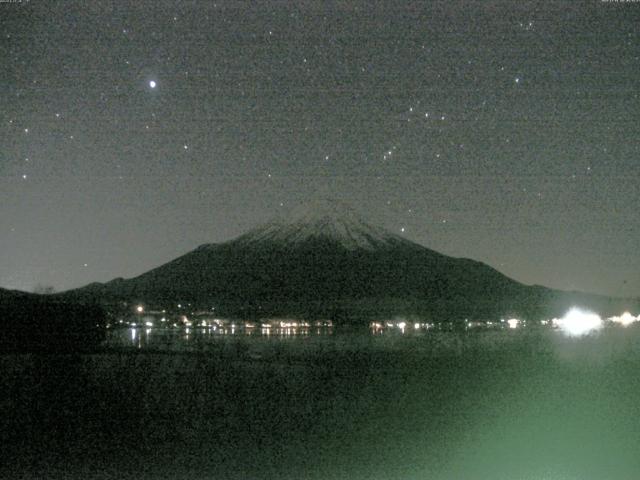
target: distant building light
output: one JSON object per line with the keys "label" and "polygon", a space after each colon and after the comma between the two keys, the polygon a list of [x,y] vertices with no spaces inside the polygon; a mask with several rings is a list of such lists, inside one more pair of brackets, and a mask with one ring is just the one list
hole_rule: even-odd
{"label": "distant building light", "polygon": [[555,322],[567,335],[574,336],[584,335],[590,332],[602,328],[602,320],[600,316],[594,313],[573,308],[561,319],[560,319]]}
{"label": "distant building light", "polygon": [[621,316],[610,317],[609,320],[615,323],[617,323],[625,327],[631,325],[631,324],[640,320],[640,314],[637,318],[628,312],[624,312]]}

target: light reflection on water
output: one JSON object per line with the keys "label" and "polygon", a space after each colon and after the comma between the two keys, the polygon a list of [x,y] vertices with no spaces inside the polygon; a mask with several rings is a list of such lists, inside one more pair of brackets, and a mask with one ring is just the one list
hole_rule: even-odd
{"label": "light reflection on water", "polygon": [[[83,357],[77,364],[62,363],[51,378],[51,357],[41,361],[42,378],[66,379],[60,395],[43,394],[55,415],[68,412],[77,451],[115,451],[125,443],[132,453],[132,463],[109,457],[54,452],[67,464],[77,460],[76,470],[86,472],[86,464],[95,461],[95,472],[110,466],[112,477],[75,474],[67,478],[155,478],[308,479],[497,480],[530,479],[630,480],[638,478],[640,429],[637,400],[640,395],[637,367],[640,363],[640,326],[603,328],[582,337],[566,337],[560,329],[511,328],[450,331],[433,327],[427,332],[407,323],[405,332],[333,329],[264,327],[221,329],[195,327],[169,329],[144,327],[112,329],[109,342],[128,348],[134,355],[106,352]],[[206,346],[219,347],[219,355],[182,355]],[[168,455],[157,455],[163,438],[176,438]],[[3,377],[15,383],[8,393],[30,377],[13,374]],[[86,405],[86,409],[69,410],[68,397]],[[39,421],[27,402],[23,417]],[[105,425],[115,433],[108,437],[97,435]],[[155,350],[172,350],[173,355],[156,354]],[[141,464],[149,465],[149,472],[139,474]],[[199,474],[184,475],[191,467]],[[36,474],[32,478],[60,478]]]}
{"label": "light reflection on water", "polygon": [[309,337],[324,337],[333,335],[335,330],[331,327],[280,327],[242,328],[235,326],[213,328],[209,327],[199,328],[141,328],[137,327],[117,328],[110,330],[107,335],[105,346],[110,347],[126,347],[158,349],[169,348],[179,350],[206,346],[235,339],[250,338],[294,339]]}

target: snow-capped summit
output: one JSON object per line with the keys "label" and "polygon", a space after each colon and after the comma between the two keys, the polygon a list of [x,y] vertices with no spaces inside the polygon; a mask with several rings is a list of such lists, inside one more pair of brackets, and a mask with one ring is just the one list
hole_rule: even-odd
{"label": "snow-capped summit", "polygon": [[340,245],[348,250],[355,250],[359,249],[372,250],[382,247],[395,245],[406,240],[382,228],[370,225],[363,220],[352,207],[341,201],[324,198],[305,203],[294,209],[288,216],[277,218],[266,224],[250,231],[236,240],[244,244],[252,244],[262,242],[274,242],[289,245],[301,244],[309,241],[328,240]]}
{"label": "snow-capped summit", "polygon": [[[121,306],[123,302],[146,302],[162,305],[173,305],[188,302],[208,310],[214,304],[217,312],[230,318],[261,318],[288,316],[356,323],[398,315],[418,315],[424,318],[463,319],[536,318],[560,316],[571,306],[578,304],[595,311],[620,311],[608,298],[559,291],[537,286],[526,286],[477,261],[446,256],[367,223],[351,208],[341,202],[323,199],[305,204],[288,214],[228,242],[204,245],[173,260],[134,278],[93,285],[61,294],[65,299],[87,303],[98,302]],[[634,305],[623,303],[624,309],[631,309]]]}

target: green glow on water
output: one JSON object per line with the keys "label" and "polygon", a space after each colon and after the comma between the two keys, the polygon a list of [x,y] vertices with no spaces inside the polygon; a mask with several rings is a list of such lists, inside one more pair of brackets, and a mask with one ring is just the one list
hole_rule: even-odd
{"label": "green glow on water", "polygon": [[509,330],[476,334],[445,333],[421,336],[366,336],[302,337],[285,342],[250,337],[203,354],[108,353],[75,358],[16,356],[0,356],[0,368],[5,380],[1,415],[6,457],[34,478],[245,478],[497,480],[580,479],[636,479],[640,468],[640,380],[636,372],[640,362],[640,329],[633,327],[601,330],[585,337],[568,338],[555,331]]}

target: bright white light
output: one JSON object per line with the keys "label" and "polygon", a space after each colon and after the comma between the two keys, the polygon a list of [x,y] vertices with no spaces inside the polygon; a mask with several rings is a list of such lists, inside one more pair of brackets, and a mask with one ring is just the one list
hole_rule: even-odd
{"label": "bright white light", "polygon": [[136,309],[137,312],[140,313],[144,312],[144,307],[140,305],[141,306],[137,306]]}
{"label": "bright white light", "polygon": [[399,329],[404,330],[406,326],[406,322],[399,322],[397,325]]}
{"label": "bright white light", "polygon": [[414,329],[418,330],[419,328],[420,330],[420,325],[419,323],[415,323],[414,325]]}
{"label": "bright white light", "polygon": [[145,324],[148,327],[153,327],[153,322],[149,321],[146,321]]}
{"label": "bright white light", "polygon": [[615,323],[617,323],[625,327],[630,325],[635,322],[640,320],[640,314],[637,318],[632,315],[628,312],[624,312],[621,316],[618,316],[610,317],[609,320]]}
{"label": "bright white light", "polygon": [[518,326],[520,322],[518,319],[513,318],[506,321],[508,322],[509,328],[514,329],[516,329]]}
{"label": "bright white light", "polygon": [[584,335],[594,330],[600,329],[602,326],[602,320],[600,316],[592,312],[582,311],[576,308],[573,308],[561,319],[555,322],[567,335],[574,336],[579,336]]}
{"label": "bright white light", "polygon": [[156,88],[157,85],[155,81],[151,80],[149,83],[149,87],[153,89]]}

